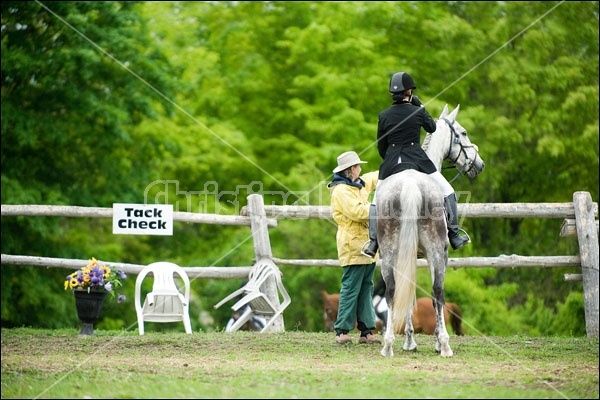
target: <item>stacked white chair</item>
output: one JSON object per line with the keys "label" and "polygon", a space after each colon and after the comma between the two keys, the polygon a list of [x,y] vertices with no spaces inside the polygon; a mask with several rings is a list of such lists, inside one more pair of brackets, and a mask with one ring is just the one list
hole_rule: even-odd
{"label": "stacked white chair", "polygon": [[[249,279],[246,285],[230,294],[213,307],[218,308],[225,303],[237,297],[241,298],[231,307],[235,312],[245,307],[245,309],[242,314],[229,329],[230,332],[235,332],[253,317],[263,317],[266,323],[261,332],[264,332],[268,330],[291,302],[291,299],[281,280],[281,272],[271,260],[265,259],[255,264],[249,275]],[[275,279],[277,294],[280,301],[279,304],[271,300],[267,294],[262,291],[262,286],[270,279]]]}

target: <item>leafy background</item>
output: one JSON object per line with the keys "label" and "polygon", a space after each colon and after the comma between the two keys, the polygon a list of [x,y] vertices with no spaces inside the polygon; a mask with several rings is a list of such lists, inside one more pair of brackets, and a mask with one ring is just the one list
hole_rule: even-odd
{"label": "leafy background", "polygon": [[[409,71],[417,82],[417,92],[435,118],[445,105],[462,107],[458,118],[480,150],[487,169],[476,180],[458,179],[452,185],[472,202],[571,202],[574,191],[588,191],[598,202],[598,2],[13,2],[2,2],[2,204],[36,204],[109,207],[114,203],[142,203],[158,189],[155,183],[168,181],[168,199],[178,211],[237,214],[254,187],[264,192],[266,204],[329,205],[326,188],[337,154],[352,148],[375,170],[380,160],[375,145],[377,114],[391,104],[387,84],[394,71]],[[173,237],[113,236],[110,221],[45,217],[2,217],[2,253],[110,261],[145,264],[165,259],[185,266],[239,266],[252,264],[252,242],[248,228],[176,223]],[[562,274],[576,272],[573,268],[449,269],[446,282],[447,299],[462,306],[468,334],[586,335],[581,282],[564,282]],[[77,324],[72,297],[63,291],[64,270],[2,265],[2,327],[66,328]],[[559,238],[560,219],[467,219],[462,223],[474,243],[454,255],[470,256],[578,254],[576,238]],[[293,300],[285,315],[286,330],[322,331],[321,291],[338,292],[341,270],[333,268],[281,266],[285,284]],[[330,221],[282,221],[270,234],[275,257],[336,259],[334,224]],[[229,317],[227,307],[214,311],[212,305],[241,284],[236,280],[201,279],[193,281],[192,328],[207,331],[222,329]],[[99,328],[122,329],[136,326],[133,302],[128,306],[107,303]],[[419,270],[420,285],[430,287],[428,272]],[[133,278],[123,288],[133,300]],[[180,329],[162,323],[155,330]]]}

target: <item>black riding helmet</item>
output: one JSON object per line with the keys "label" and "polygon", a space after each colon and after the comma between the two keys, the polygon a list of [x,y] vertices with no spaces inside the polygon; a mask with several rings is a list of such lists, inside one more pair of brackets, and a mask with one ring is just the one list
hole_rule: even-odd
{"label": "black riding helmet", "polygon": [[389,90],[393,94],[397,93],[401,93],[409,89],[416,89],[416,86],[412,77],[408,73],[404,72],[398,72],[391,76]]}

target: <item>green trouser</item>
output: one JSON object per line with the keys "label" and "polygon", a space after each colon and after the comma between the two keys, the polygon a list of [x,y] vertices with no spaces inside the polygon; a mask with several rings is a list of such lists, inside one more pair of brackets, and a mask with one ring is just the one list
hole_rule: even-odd
{"label": "green trouser", "polygon": [[375,314],[372,302],[374,285],[373,280],[376,263],[371,264],[353,265],[343,267],[342,281],[342,285],[340,293],[338,314],[334,327],[337,335],[351,331],[357,321],[357,328],[363,336],[369,333],[375,328]]}

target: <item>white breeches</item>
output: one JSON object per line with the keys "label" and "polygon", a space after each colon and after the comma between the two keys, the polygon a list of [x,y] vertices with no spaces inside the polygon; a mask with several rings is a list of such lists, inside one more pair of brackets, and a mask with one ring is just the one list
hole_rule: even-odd
{"label": "white breeches", "polygon": [[[428,175],[431,177],[437,182],[441,189],[444,198],[454,193],[454,189],[444,176],[438,171]],[[372,203],[375,203],[376,196],[377,194],[377,190],[382,180],[379,180],[376,185],[376,189],[374,194]]]}
{"label": "white breeches", "polygon": [[442,190],[443,196],[444,198],[454,193],[454,189],[453,188],[444,176],[438,171],[428,175],[433,178],[440,186]]}

